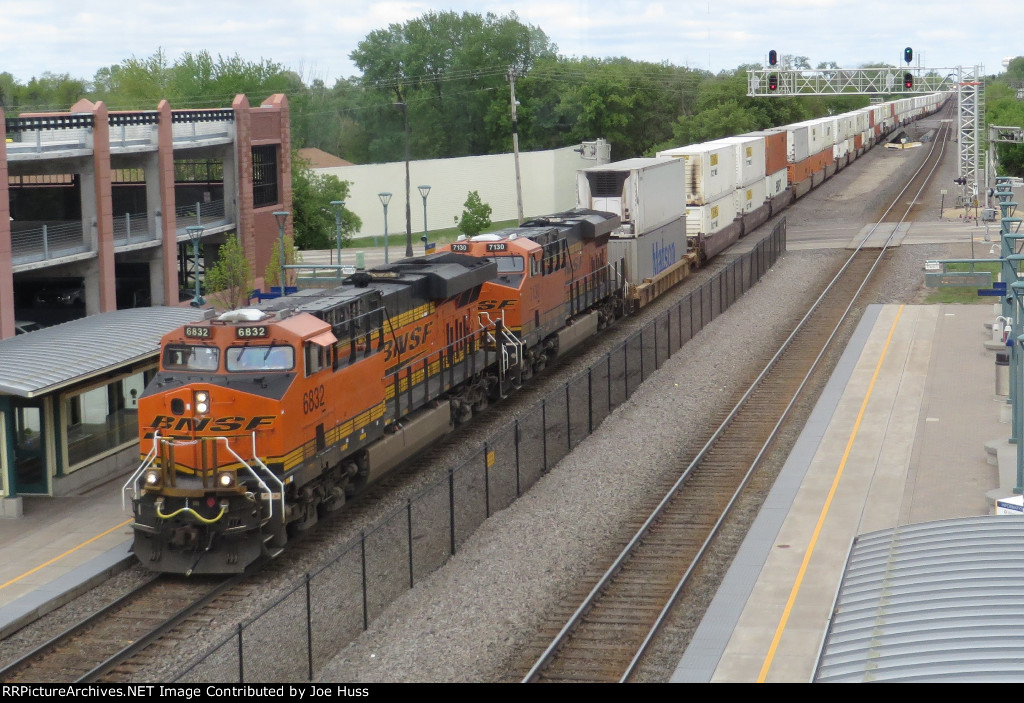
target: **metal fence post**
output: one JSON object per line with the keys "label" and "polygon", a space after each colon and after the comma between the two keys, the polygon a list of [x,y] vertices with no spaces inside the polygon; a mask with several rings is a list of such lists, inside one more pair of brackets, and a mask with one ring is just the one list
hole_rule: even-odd
{"label": "metal fence post", "polygon": [[542,445],[543,453],[542,472],[546,472],[548,468],[547,463],[547,439],[546,416],[546,398],[541,400],[542,418]]}
{"label": "metal fence post", "polygon": [[237,627],[238,632],[237,636],[238,642],[238,679],[239,683],[244,683],[244,664],[243,641],[242,635],[243,631],[243,627],[241,623]]}
{"label": "metal fence post", "polygon": [[588,435],[593,433],[593,398],[592,375],[593,366],[588,367]]}
{"label": "metal fence post", "polygon": [[572,447],[572,435],[571,414],[570,397],[569,384],[568,381],[565,385],[566,412],[567,424],[567,451],[571,451]]}
{"label": "metal fence post", "polygon": [[490,518],[489,495],[489,468],[488,445],[485,440],[483,453],[484,457],[485,500],[485,514],[486,518]]}
{"label": "metal fence post", "polygon": [[360,537],[361,560],[362,582],[362,593],[363,623],[364,631],[368,629],[368,603],[367,584],[366,561],[365,534],[365,530],[360,530]]}
{"label": "metal fence post", "polygon": [[409,570],[409,579],[410,589],[414,588],[414,560],[413,545],[412,522],[412,516],[411,499],[407,499],[407,526],[408,548]]}
{"label": "metal fence post", "polygon": [[311,606],[311,595],[310,576],[308,571],[305,576],[306,596],[307,630],[307,649],[308,671],[308,680],[313,681],[313,654],[312,649],[313,645],[311,619],[312,621]]}
{"label": "metal fence post", "polygon": [[455,530],[455,516],[454,493],[454,473],[453,469],[448,469],[449,487],[449,501],[450,523],[450,553],[453,557],[456,549]]}
{"label": "metal fence post", "polygon": [[514,423],[514,440],[515,452],[516,474],[516,478],[517,498],[521,496],[521,481],[520,458],[519,445],[520,441],[519,436],[519,422],[517,418]]}

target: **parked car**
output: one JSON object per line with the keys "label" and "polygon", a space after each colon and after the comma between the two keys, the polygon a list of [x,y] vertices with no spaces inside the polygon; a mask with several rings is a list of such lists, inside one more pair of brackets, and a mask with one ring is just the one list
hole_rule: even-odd
{"label": "parked car", "polygon": [[84,284],[76,285],[57,285],[47,286],[39,289],[36,293],[34,301],[36,305],[51,306],[84,306],[85,300],[85,295]]}

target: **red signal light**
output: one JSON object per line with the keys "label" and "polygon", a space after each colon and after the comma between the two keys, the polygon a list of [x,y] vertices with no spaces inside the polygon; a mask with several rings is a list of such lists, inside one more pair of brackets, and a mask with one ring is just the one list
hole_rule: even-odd
{"label": "red signal light", "polygon": [[913,77],[911,73],[908,72],[904,74],[904,84],[905,88],[909,89],[913,88]]}
{"label": "red signal light", "polygon": [[776,74],[770,74],[768,81],[768,86],[771,91],[775,91],[778,87],[778,78]]}
{"label": "red signal light", "polygon": [[777,52],[774,50],[770,50],[768,54],[768,59],[769,65],[774,66],[777,64]]}

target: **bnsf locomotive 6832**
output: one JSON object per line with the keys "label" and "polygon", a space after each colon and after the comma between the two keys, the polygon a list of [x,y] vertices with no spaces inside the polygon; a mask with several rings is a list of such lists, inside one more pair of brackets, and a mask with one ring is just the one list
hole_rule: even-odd
{"label": "bnsf locomotive 6832", "polygon": [[616,267],[606,260],[606,241],[620,219],[607,213],[574,211],[450,245],[449,250],[353,274],[337,288],[309,290],[182,327],[163,338],[159,372],[139,399],[142,463],[132,480],[136,556],[152,570],[180,573],[234,573],[284,548],[290,530],[311,527],[320,512],[336,509],[363,486],[403,462],[496,398],[515,388],[550,359],[602,328],[613,316],[621,282]]}

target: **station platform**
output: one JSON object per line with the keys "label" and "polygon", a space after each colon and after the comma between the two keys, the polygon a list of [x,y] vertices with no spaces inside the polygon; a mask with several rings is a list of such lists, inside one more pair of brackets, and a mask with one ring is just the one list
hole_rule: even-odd
{"label": "station platform", "polygon": [[1016,473],[1016,450],[993,452],[985,444],[1006,442],[1010,434],[1005,397],[997,395],[994,351],[985,348],[992,332],[984,325],[995,317],[992,305],[869,306],[713,601],[670,680],[674,682],[811,682],[855,536],[909,524],[995,514],[994,496],[1011,496]]}

